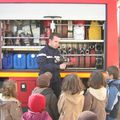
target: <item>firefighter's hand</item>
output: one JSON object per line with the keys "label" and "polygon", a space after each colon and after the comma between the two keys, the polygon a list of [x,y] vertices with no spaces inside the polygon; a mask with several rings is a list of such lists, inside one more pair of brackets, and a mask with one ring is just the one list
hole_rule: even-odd
{"label": "firefighter's hand", "polygon": [[64,70],[66,67],[66,63],[62,63],[61,65],[60,63],[60,69]]}

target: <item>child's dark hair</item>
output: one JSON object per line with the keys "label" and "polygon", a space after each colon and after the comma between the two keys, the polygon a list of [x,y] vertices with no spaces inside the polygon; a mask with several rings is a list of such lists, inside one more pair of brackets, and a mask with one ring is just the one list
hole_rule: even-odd
{"label": "child's dark hair", "polygon": [[52,73],[50,72],[46,72],[42,74],[41,74],[36,81],[36,85],[41,88],[48,87],[49,87],[50,83],[50,81],[52,78]]}
{"label": "child's dark hair", "polygon": [[84,86],[80,78],[75,74],[70,74],[68,75],[64,78],[62,86],[62,90],[63,92],[67,92],[71,94],[73,94],[80,93],[84,88]]}
{"label": "child's dark hair", "polygon": [[49,39],[53,40],[54,36],[59,37],[60,39],[61,35],[58,33],[51,33],[51,36],[50,34]]}
{"label": "child's dark hair", "polygon": [[95,71],[91,73],[90,78],[88,81],[88,86],[94,88],[94,89],[98,89],[102,87],[102,86],[106,86],[106,85],[103,73],[100,71]]}
{"label": "child's dark hair", "polygon": [[113,79],[118,79],[119,77],[119,70],[117,66],[109,66],[107,69],[107,71],[109,75],[113,75]]}

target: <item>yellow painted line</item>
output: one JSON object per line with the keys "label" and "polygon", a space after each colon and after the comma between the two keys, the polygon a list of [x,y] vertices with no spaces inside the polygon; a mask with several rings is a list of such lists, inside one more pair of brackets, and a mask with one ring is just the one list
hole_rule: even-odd
{"label": "yellow painted line", "polygon": [[38,77],[38,72],[0,72],[0,77]]}
{"label": "yellow painted line", "polygon": [[[38,72],[0,72],[0,77],[38,77]],[[89,78],[90,77],[90,73],[86,73],[72,72],[64,72],[66,73],[62,73],[60,74],[62,78],[71,73],[77,74],[79,77],[84,78]]]}
{"label": "yellow painted line", "polygon": [[77,74],[80,78],[89,78],[90,77],[90,73],[84,73],[80,72],[82,73],[76,72],[70,72],[66,73],[61,73],[61,76],[62,78],[71,73]]}

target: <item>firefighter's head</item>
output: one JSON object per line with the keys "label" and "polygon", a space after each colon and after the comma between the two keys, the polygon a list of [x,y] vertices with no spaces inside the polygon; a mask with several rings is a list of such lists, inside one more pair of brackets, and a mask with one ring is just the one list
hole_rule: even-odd
{"label": "firefighter's head", "polygon": [[57,49],[59,46],[60,39],[60,35],[57,33],[52,33],[49,38],[49,43],[48,43],[50,47]]}

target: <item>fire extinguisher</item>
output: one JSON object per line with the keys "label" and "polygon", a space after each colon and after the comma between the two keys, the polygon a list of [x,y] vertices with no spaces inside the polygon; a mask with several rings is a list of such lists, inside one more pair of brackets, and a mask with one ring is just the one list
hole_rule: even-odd
{"label": "fire extinguisher", "polygon": [[84,68],[85,64],[85,57],[84,56],[85,52],[83,48],[81,48],[80,51],[80,55],[81,55],[79,60],[79,64],[80,68]]}
{"label": "fire extinguisher", "polygon": [[69,57],[70,64],[74,66],[74,67],[78,67],[78,57],[72,56]]}
{"label": "fire extinguisher", "polygon": [[[90,67],[95,67],[96,63],[96,56],[90,56]],[[91,54],[89,55],[95,55],[96,54],[95,49],[95,45],[90,45],[90,49],[89,47],[90,51],[89,53]]]}
{"label": "fire extinguisher", "polygon": [[86,49],[85,52],[85,56],[86,54],[85,59],[85,67],[88,68],[90,67],[90,58],[89,53],[90,55],[89,49]]}
{"label": "fire extinguisher", "polygon": [[[71,65],[75,66],[73,67],[78,67],[79,65],[79,63],[78,56],[74,56],[75,53],[76,55],[77,49],[76,50],[77,46],[76,45],[72,45],[74,46],[70,46],[73,48],[69,48],[69,52],[71,55],[69,58]],[[72,56],[72,54],[73,54],[73,55]]]}

